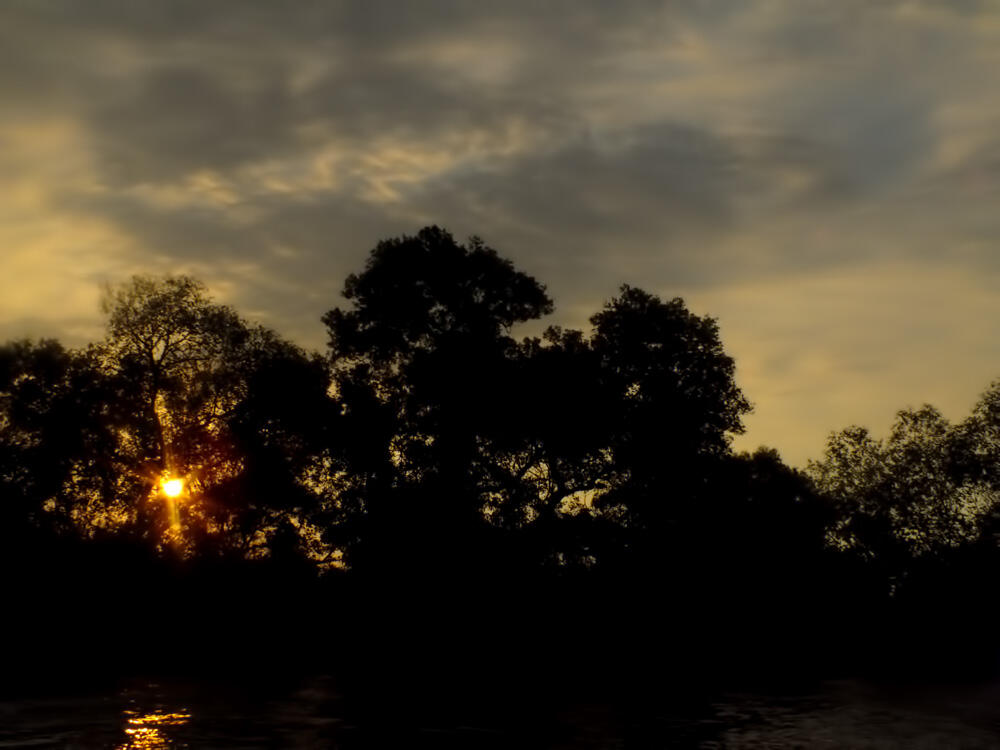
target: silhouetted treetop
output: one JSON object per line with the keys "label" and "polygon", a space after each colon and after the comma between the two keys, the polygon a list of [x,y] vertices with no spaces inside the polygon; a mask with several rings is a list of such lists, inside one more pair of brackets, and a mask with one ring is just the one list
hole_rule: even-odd
{"label": "silhouetted treetop", "polygon": [[854,426],[830,435],[823,460],[809,462],[808,471],[818,490],[832,499],[836,510],[835,520],[828,532],[828,541],[839,549],[851,551],[891,568],[893,575],[901,575],[912,558],[941,553],[974,541],[980,534],[984,517],[996,507],[1000,496],[985,475],[975,469],[977,458],[990,443],[976,436],[976,417],[958,428],[951,425],[936,408],[926,404],[920,408],[900,410],[886,440],[875,440],[865,428]]}
{"label": "silhouetted treetop", "polygon": [[331,310],[322,318],[330,333],[330,355],[339,397],[353,433],[343,449],[354,461],[356,501],[345,498],[347,506],[364,508],[362,518],[369,537],[393,538],[383,546],[384,555],[403,554],[426,560],[433,553],[452,558],[463,553],[445,552],[459,544],[476,545],[469,532],[483,526],[475,466],[477,446],[506,427],[508,406],[516,378],[518,346],[510,334],[513,325],[549,313],[553,306],[542,285],[474,237],[463,246],[441,228],[429,227],[412,236],[383,240],[372,250],[363,272],[348,277],[343,293],[351,307]]}
{"label": "silhouetted treetop", "polygon": [[995,490],[1000,491],[1000,381],[995,381],[989,386],[976,403],[970,416],[955,428],[953,449],[951,454],[952,468],[964,478],[983,482]]}
{"label": "silhouetted treetop", "polygon": [[187,276],[168,276],[161,279],[145,276],[134,276],[128,283],[106,289],[102,301],[102,309],[107,316],[108,344],[119,357],[127,356],[138,357],[153,371],[160,373],[220,356],[227,349],[239,345],[247,336],[247,328],[236,313],[228,307],[212,302],[203,283]]}
{"label": "silhouetted treetop", "polygon": [[496,341],[515,324],[551,313],[552,303],[541,284],[519,270],[474,236],[465,247],[455,242],[451,234],[437,227],[426,227],[414,236],[383,240],[373,250],[362,274],[348,276],[343,292],[354,308],[348,311],[334,309],[322,317],[330,332],[330,348],[341,357],[359,353],[378,362],[442,344],[447,338],[456,336]]}
{"label": "silhouetted treetop", "polygon": [[425,548],[445,549],[483,524],[521,535],[541,559],[590,565],[633,544],[642,533],[648,550],[658,547],[668,520],[676,523],[704,493],[703,478],[728,455],[730,435],[743,431],[741,418],[751,407],[734,381],[734,362],[724,353],[715,320],[690,313],[679,298],[667,302],[627,285],[593,317],[591,333],[551,328],[543,338],[517,342],[509,335],[513,324],[549,313],[553,307],[542,286],[476,239],[461,247],[444,230],[430,227],[413,236],[379,242],[362,273],[349,277],[344,292],[352,307],[333,310],[323,318],[330,332],[331,360],[345,415],[357,425],[348,449],[357,459],[360,445],[367,446],[362,508],[368,523],[395,529],[396,538],[417,536],[415,557],[426,556]]}
{"label": "silhouetted treetop", "polygon": [[[322,435],[335,411],[327,393],[330,381],[326,362],[317,355],[311,356],[264,327],[251,325],[228,307],[213,302],[202,283],[185,276],[138,277],[106,291],[102,305],[108,317],[108,336],[94,351],[105,381],[115,386],[111,398],[122,418],[113,446],[113,485],[77,498],[91,524],[102,518],[162,549],[169,545],[184,554],[212,554],[239,558],[267,555],[268,538],[292,516],[298,525],[329,498],[330,486],[318,481],[333,464],[324,457],[325,439]],[[184,481],[184,497],[172,504],[161,492],[161,482],[171,477]]]}
{"label": "silhouetted treetop", "polygon": [[735,382],[735,362],[724,351],[715,318],[694,316],[679,298],[664,302],[654,295],[625,284],[618,295],[590,320],[594,328],[590,344],[600,358],[605,375],[621,390],[623,408],[651,426],[658,423],[658,433],[679,434],[689,432],[700,433],[698,453],[722,453],[728,449],[729,435],[743,433],[742,416],[751,411],[752,406]]}
{"label": "silhouetted treetop", "polygon": [[0,346],[0,532],[19,534],[25,525],[38,526],[44,519],[49,527],[63,528],[71,525],[73,507],[78,494],[88,486],[101,487],[100,469],[113,462],[114,430],[121,424],[109,399],[110,389],[102,380],[89,351],[78,352],[65,350],[58,342],[49,340],[40,342],[18,341]]}

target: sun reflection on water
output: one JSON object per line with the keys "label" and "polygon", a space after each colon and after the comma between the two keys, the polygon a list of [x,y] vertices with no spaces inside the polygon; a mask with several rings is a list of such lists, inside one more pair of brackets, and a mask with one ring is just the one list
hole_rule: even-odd
{"label": "sun reflection on water", "polygon": [[159,711],[143,712],[127,708],[123,713],[124,723],[123,731],[128,736],[125,741],[117,746],[116,750],[165,750],[175,746],[169,729],[187,724],[191,717],[190,713],[183,709],[173,712]]}

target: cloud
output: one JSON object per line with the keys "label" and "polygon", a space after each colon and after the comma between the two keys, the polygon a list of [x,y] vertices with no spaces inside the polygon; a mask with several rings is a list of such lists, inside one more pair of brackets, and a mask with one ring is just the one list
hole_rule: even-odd
{"label": "cloud", "polygon": [[[225,301],[311,347],[324,345],[319,315],[339,302],[339,288],[377,240],[437,222],[460,236],[476,233],[549,286],[558,306],[553,322],[580,326],[623,281],[689,300],[699,313],[717,313],[758,410],[746,439],[772,442],[797,459],[848,414],[881,419],[894,383],[911,383],[947,405],[972,400],[991,353],[985,321],[998,312],[980,288],[997,274],[1000,97],[986,72],[1000,62],[1000,12],[988,3],[755,0],[751,2],[530,2],[301,2],[289,7],[263,0],[159,3],[8,0],[0,9],[0,156],[0,307],[5,333],[61,331],[75,343],[100,330],[96,284],[137,272],[187,271],[203,277]],[[900,363],[936,358],[937,336],[946,339],[953,368],[911,381]],[[877,316],[876,328],[853,305]]]}

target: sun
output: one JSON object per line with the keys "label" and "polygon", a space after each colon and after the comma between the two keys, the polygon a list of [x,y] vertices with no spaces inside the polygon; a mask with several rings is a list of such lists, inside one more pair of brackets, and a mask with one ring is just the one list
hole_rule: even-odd
{"label": "sun", "polygon": [[184,488],[183,481],[178,478],[173,478],[171,479],[161,481],[161,486],[164,493],[167,497],[174,498],[179,497],[182,493]]}

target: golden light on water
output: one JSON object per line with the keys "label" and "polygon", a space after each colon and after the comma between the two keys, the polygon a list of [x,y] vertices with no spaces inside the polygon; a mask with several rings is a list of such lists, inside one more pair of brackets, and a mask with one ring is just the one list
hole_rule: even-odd
{"label": "golden light on water", "polygon": [[183,480],[176,478],[164,480],[161,483],[162,492],[169,498],[177,498],[182,494],[184,487]]}
{"label": "golden light on water", "polygon": [[173,712],[157,711],[147,713],[129,710],[125,712],[125,723],[124,732],[128,739],[125,743],[120,744],[116,750],[128,750],[142,748],[148,750],[171,748],[175,746],[171,728],[186,725],[192,716],[186,711],[177,711]]}

